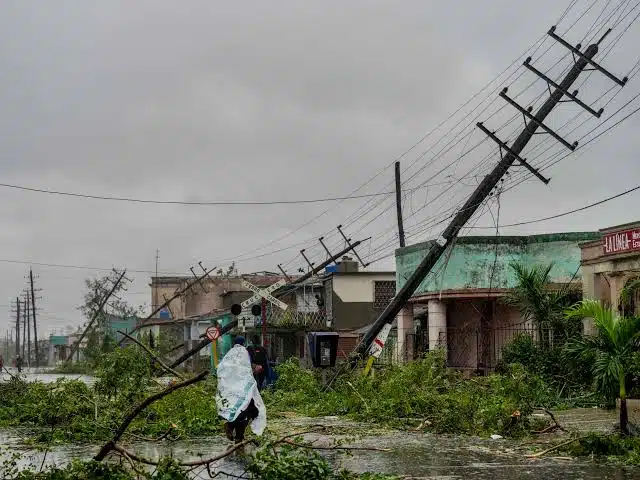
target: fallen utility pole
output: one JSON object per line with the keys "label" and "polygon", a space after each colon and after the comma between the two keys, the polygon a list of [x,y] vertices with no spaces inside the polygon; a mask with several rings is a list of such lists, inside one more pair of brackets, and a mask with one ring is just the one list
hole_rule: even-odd
{"label": "fallen utility pole", "polygon": [[[165,299],[164,303],[157,307],[144,319],[139,323],[129,332],[129,336],[147,324],[144,323],[152,318],[164,308],[169,306],[172,301],[183,295],[195,285],[200,284],[202,280],[209,277],[209,274],[217,267],[207,270],[201,265],[200,265],[204,272],[199,278],[194,272],[195,279],[187,284],[185,287],[175,292],[173,296],[169,298],[164,297]],[[122,337],[117,345],[121,345],[126,337]]]}
{"label": "fallen utility pole", "polygon": [[405,247],[405,236],[403,224],[402,204],[401,197],[401,186],[400,167],[400,163],[398,160],[395,164],[395,182],[396,204],[397,218],[399,241],[400,248]]}
{"label": "fallen utility pole", "polygon": [[[491,172],[485,177],[455,216],[439,238],[437,238],[422,261],[400,290],[367,332],[355,351],[352,358],[364,357],[377,335],[385,325],[391,323],[418,287],[465,225],[488,196],[516,160],[536,172],[519,155],[555,106],[562,100],[585,67],[591,65],[594,69],[602,71],[608,76],[614,78],[617,83],[624,85],[626,80],[618,80],[591,59],[598,53],[598,45],[610,30],[595,44],[590,45],[582,54],[580,47],[574,48],[555,35],[555,26],[547,33],[574,53],[574,65],[552,93],[549,85],[550,96],[528,123],[525,117],[525,127],[510,148],[500,144],[501,160]],[[502,156],[503,147],[507,152]],[[477,125],[482,129],[482,124]]]}
{"label": "fallen utility pole", "polygon": [[117,289],[125,276],[126,272],[126,268],[119,276],[108,293],[104,296],[100,302],[98,307],[92,316],[87,326],[77,341],[73,344],[70,353],[64,363],[68,362],[72,359],[75,352],[90,329],[95,321],[99,316],[102,312],[104,307],[110,298],[114,293]]}
{"label": "fallen utility pole", "polygon": [[[307,280],[330,264],[332,262],[369,239],[369,238],[357,241],[318,265],[306,274],[303,275],[292,282],[279,288],[279,289],[271,294],[276,297],[281,296],[290,290],[284,290],[294,285],[299,284]],[[183,363],[198,352],[212,342],[203,335],[200,336],[205,338],[190,350],[186,352],[172,363],[169,367],[175,368]],[[238,320],[235,319],[220,329],[220,336],[229,332],[238,325]]]}

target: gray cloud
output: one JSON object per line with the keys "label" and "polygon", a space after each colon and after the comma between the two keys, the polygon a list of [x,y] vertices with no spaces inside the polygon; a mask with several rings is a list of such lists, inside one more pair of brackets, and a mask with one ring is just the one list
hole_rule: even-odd
{"label": "gray cloud", "polygon": [[[400,154],[511,63],[553,24],[565,7],[554,2],[388,2],[186,2],[145,1],[69,2],[15,3],[4,6],[0,22],[0,151],[2,182],[89,194],[183,200],[295,199],[348,194]],[[375,235],[362,249],[367,254],[388,239],[387,252],[393,248],[394,220],[391,199],[372,199],[367,205],[382,204],[354,223],[344,221],[368,201],[354,200],[333,204],[250,207],[192,207],[101,202],[1,189],[2,259],[153,271],[156,247],[161,250],[160,270],[180,273],[200,259],[213,266],[281,236],[287,237],[247,257],[309,241],[326,232],[333,248],[341,244],[334,225],[343,222],[354,237]],[[553,167],[549,187],[530,181],[503,195],[500,220],[507,223],[559,213],[633,186],[640,172],[635,157],[637,120],[631,120],[593,146]],[[92,270],[38,267],[45,330],[79,322],[82,281]],[[472,177],[443,194],[448,185],[429,186],[406,196],[407,227],[420,240],[437,233],[437,228],[420,232],[420,222],[463,199],[475,184]],[[593,229],[634,219],[630,198],[555,221],[508,229],[512,233]],[[486,143],[460,162],[459,155],[482,138],[478,131],[408,182],[415,188],[449,162],[453,165],[430,183],[458,178],[486,157],[485,171],[496,159],[494,146]],[[603,62],[618,75],[629,70],[637,60],[638,31],[635,25]],[[300,246],[240,263],[240,270],[273,269],[284,261],[292,271],[303,263],[294,257]],[[8,299],[22,288],[27,265],[2,263],[0,286]],[[593,73],[581,91],[582,98],[593,100],[612,86],[605,77]],[[603,0],[566,35],[575,44],[596,19],[605,4]],[[137,273],[130,300],[147,303],[147,274]],[[550,41],[533,58],[546,69],[567,52],[556,46],[541,58]],[[579,110],[565,104],[548,122],[557,129]],[[634,81],[608,105],[612,113],[639,90]],[[591,2],[579,1],[561,25],[565,30]],[[376,192],[392,179],[388,169],[362,191]],[[434,136],[402,159],[405,167],[433,143]],[[546,89],[540,81],[520,98],[525,105]],[[510,91],[519,92],[535,79],[527,73],[511,84]],[[486,122],[495,128],[514,114],[506,108]],[[431,161],[435,149],[417,162],[406,177]],[[577,138],[597,124],[588,122],[567,137]],[[296,228],[331,207],[330,211],[300,230]],[[308,249],[317,260],[323,257],[318,244]],[[491,215],[485,214],[476,225],[491,225]],[[559,75],[569,61],[568,57],[552,71]],[[393,263],[388,259],[376,268],[389,268]],[[501,133],[520,128],[515,122]],[[439,194],[443,196],[420,211]]]}

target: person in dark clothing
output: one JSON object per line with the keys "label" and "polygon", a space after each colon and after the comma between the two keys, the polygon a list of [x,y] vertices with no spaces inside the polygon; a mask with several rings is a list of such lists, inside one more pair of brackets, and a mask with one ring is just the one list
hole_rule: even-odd
{"label": "person in dark clothing", "polygon": [[253,367],[254,377],[257,383],[259,391],[263,388],[269,366],[268,361],[268,357],[266,349],[261,345],[260,339],[257,335],[252,338],[252,344],[247,349],[249,353],[252,366]]}
{"label": "person in dark clothing", "polygon": [[251,421],[258,417],[259,412],[253,400],[251,400],[246,409],[242,411],[238,417],[234,421],[225,423],[225,432],[228,439],[237,443],[244,441],[244,435],[247,427]]}
{"label": "person in dark clothing", "polygon": [[23,361],[21,356],[19,355],[17,355],[15,363],[16,363],[17,371],[20,373],[22,371]]}

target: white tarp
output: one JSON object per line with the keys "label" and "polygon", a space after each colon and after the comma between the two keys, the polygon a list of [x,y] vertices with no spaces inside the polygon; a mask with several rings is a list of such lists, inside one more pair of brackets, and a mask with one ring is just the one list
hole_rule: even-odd
{"label": "white tarp", "polygon": [[224,356],[217,369],[218,387],[216,398],[216,402],[219,415],[227,421],[234,421],[242,411],[246,409],[252,399],[259,413],[257,418],[252,421],[250,425],[253,432],[257,435],[261,435],[266,427],[266,408],[259,392],[257,384],[253,376],[249,354],[245,347],[236,345]]}

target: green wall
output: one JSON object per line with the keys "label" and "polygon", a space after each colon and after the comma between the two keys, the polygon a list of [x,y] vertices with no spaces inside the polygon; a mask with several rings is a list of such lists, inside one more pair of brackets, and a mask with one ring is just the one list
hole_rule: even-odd
{"label": "green wall", "polygon": [[[509,264],[513,262],[520,262],[529,266],[544,265],[554,262],[554,266],[551,272],[551,280],[557,282],[568,282],[580,266],[580,252],[579,243],[600,238],[598,232],[578,232],[555,234],[526,236],[484,237],[460,237],[456,242],[450,255],[446,252],[439,260],[432,271],[419,286],[415,294],[435,292],[441,290],[480,288],[513,288],[517,281]],[[426,242],[396,250],[396,276],[398,288],[402,287],[426,254],[432,242]],[[575,278],[580,280],[580,271]],[[494,262],[496,268],[492,274]]]}

